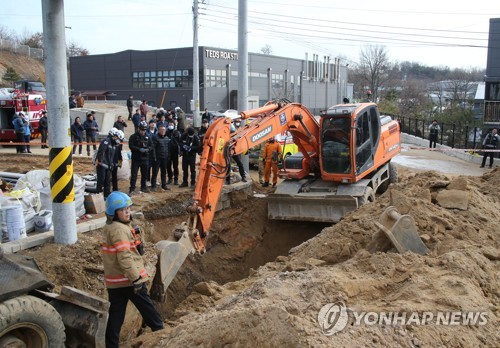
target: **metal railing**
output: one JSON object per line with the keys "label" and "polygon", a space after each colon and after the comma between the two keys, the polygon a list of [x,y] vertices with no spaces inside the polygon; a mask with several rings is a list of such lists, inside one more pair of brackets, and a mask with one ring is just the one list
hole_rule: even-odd
{"label": "metal railing", "polygon": [[20,45],[13,41],[2,39],[0,39],[0,50],[7,50],[13,52],[31,57],[36,59],[43,60],[43,49],[37,48],[32,48],[26,45]]}
{"label": "metal railing", "polygon": [[[482,122],[478,121],[471,124],[439,123],[440,129],[437,142],[439,144],[449,146],[453,148],[477,149],[481,148],[482,142],[482,137],[484,135]],[[430,131],[429,132],[430,121],[416,118],[394,117],[394,119],[399,119],[402,132],[424,139],[429,139]]]}
{"label": "metal railing", "polygon": [[484,112],[484,121],[490,123],[500,123],[500,101],[485,101]]}

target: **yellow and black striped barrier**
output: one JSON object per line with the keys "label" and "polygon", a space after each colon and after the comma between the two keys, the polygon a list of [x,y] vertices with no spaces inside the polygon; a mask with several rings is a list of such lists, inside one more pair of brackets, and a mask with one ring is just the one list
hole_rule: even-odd
{"label": "yellow and black striped barrier", "polygon": [[49,166],[51,190],[52,199],[53,203],[69,203],[74,201],[74,190],[73,171],[72,150],[72,146],[61,148],[50,148],[49,155]]}

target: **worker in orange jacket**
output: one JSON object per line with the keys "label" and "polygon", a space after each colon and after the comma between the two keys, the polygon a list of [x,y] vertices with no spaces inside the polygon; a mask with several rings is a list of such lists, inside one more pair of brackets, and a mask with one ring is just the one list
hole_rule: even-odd
{"label": "worker in orange jacket", "polygon": [[263,151],[262,160],[265,166],[264,171],[264,180],[263,187],[269,186],[269,182],[271,171],[272,169],[273,177],[273,187],[275,187],[277,183],[278,175],[277,177],[278,169],[278,160],[282,155],[282,146],[277,142],[276,142],[274,137],[269,139],[265,146]]}

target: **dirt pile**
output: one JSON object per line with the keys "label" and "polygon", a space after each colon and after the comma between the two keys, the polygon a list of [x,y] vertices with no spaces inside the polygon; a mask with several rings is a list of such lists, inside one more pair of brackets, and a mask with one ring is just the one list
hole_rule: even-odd
{"label": "dirt pile", "polygon": [[[212,282],[195,284],[195,291],[176,309],[181,316],[164,331],[141,336],[134,341],[144,347],[173,346],[222,346],[226,345],[257,346],[424,346],[497,346],[500,339],[498,331],[499,301],[499,233],[497,228],[499,195],[496,191],[500,177],[500,171],[496,170],[479,178],[462,177],[454,179],[431,172],[406,175],[374,204],[366,205],[334,226],[326,228],[320,234],[292,250],[291,254],[261,267],[247,278],[222,285]],[[317,320],[320,309],[326,304],[343,301],[350,311],[379,312],[383,311],[408,312],[468,311],[487,312],[487,325],[456,326],[442,325],[355,325],[351,316],[347,328],[333,336],[327,336],[322,333]],[[389,204],[396,205],[401,214],[409,213],[415,219],[419,233],[431,251],[426,257],[412,253],[398,254],[394,250],[370,252],[372,237],[377,230],[374,223]],[[437,194],[449,188],[465,191],[468,197],[468,210],[446,209],[436,203]]]}

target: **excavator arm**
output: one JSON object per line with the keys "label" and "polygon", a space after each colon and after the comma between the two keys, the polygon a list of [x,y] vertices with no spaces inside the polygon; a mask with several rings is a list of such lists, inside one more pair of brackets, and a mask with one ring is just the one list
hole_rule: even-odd
{"label": "excavator arm", "polygon": [[[194,195],[194,202],[189,211],[192,215],[192,227],[196,229],[200,239],[196,241],[195,246],[200,253],[204,252],[205,241],[212,222],[217,204],[231,161],[231,156],[241,154],[282,132],[287,131],[292,134],[294,141],[302,152],[306,161],[310,164],[318,155],[318,144],[319,124],[309,110],[300,104],[283,101],[271,102],[260,108],[246,111],[240,114],[242,120],[248,119],[252,121],[245,126],[240,127],[235,133],[231,134],[230,129],[231,120],[229,118],[216,120],[208,130],[205,136],[203,150],[200,163],[200,172],[198,177]],[[310,173],[308,169],[300,175],[306,176]],[[311,168],[307,164],[305,168]]]}
{"label": "excavator arm", "polygon": [[289,177],[300,178],[305,177],[317,166],[319,151],[318,137],[319,133],[319,123],[305,106],[298,103],[291,103],[285,100],[269,102],[263,107],[243,112],[240,115],[242,120],[251,120],[248,124],[239,128],[236,132],[230,134],[231,118],[218,118],[209,128],[204,137],[203,151],[201,155],[199,172],[192,203],[187,209],[189,213],[188,221],[176,227],[173,236],[168,240],[161,241],[157,243],[159,258],[153,293],[157,299],[164,300],[165,291],[187,256],[196,253],[203,254],[206,250],[206,242],[226,176],[230,168],[231,162],[231,156],[241,154],[282,132],[287,131],[291,133],[295,142],[302,153],[305,162],[301,170],[294,172],[289,172]]}

